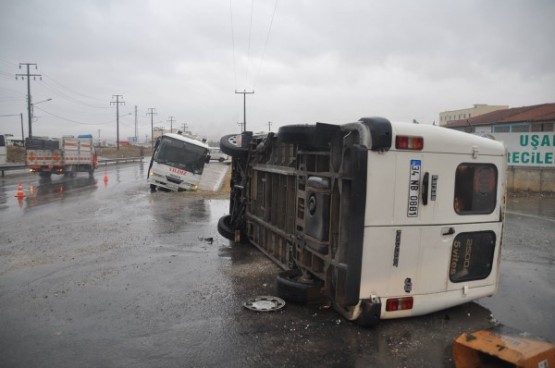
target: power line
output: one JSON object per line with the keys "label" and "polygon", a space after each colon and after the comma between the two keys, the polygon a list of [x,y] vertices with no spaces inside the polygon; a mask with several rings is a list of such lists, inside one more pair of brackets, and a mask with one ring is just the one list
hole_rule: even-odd
{"label": "power line", "polygon": [[278,2],[278,0],[275,0],[274,9],[272,15],[265,42],[262,55],[260,61],[259,67],[257,72],[253,81],[253,88],[255,87],[255,83],[259,76],[261,71],[262,66],[265,56],[267,45],[268,45],[272,27],[273,26],[274,18],[276,13]]}
{"label": "power line", "polygon": [[57,81],[45,73],[44,74],[45,78],[64,88],[77,95],[94,100],[99,101],[104,101],[104,100],[99,98],[90,96],[77,91]]}
{"label": "power line", "polygon": [[234,86],[235,90],[237,87],[237,73],[236,64],[235,47],[234,34],[233,13],[232,4],[232,0],[230,0],[230,13],[231,31],[232,45],[233,55],[233,59],[234,79],[235,84]]}
{"label": "power line", "polygon": [[109,121],[101,123],[86,123],[78,121],[63,117],[53,113],[47,111],[39,107],[35,106],[35,108],[47,114],[62,120],[82,125],[104,125],[111,124],[115,121],[117,120],[113,119]]}
{"label": "power line", "polygon": [[0,58],[0,62],[1,62],[10,66],[11,66],[15,67],[19,65],[15,62],[10,61],[2,58]]}
{"label": "power line", "polygon": [[0,86],[0,90],[3,90],[16,93],[20,93],[21,92],[10,88],[7,88]]}
{"label": "power line", "polygon": [[0,96],[0,101],[22,101],[26,99],[24,97],[14,96]]}
{"label": "power line", "polygon": [[59,89],[60,88],[49,84],[45,81],[40,81],[42,82],[40,85],[45,87],[53,93],[58,95],[67,100],[85,106],[92,108],[99,109],[109,109],[109,107],[103,106],[94,106],[79,100],[74,97],[73,97]]}
{"label": "power line", "polygon": [[248,78],[250,59],[250,52],[251,44],[252,30],[253,16],[254,10],[253,12],[254,6],[254,0],[252,0],[251,3],[251,15],[250,19],[249,36],[248,46],[247,59],[247,64],[245,82],[245,86],[248,82]]}
{"label": "power line", "polygon": [[9,79],[13,78],[13,74],[8,72],[0,71],[0,75],[7,77],[9,77]]}

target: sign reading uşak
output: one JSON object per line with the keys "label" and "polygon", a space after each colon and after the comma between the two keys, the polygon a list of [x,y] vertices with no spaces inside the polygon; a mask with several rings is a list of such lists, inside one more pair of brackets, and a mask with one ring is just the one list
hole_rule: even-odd
{"label": "sign reading u\u015fak", "polygon": [[492,133],[496,140],[504,142],[507,148],[507,160],[509,166],[531,166],[555,167],[555,133],[551,132],[549,133]]}

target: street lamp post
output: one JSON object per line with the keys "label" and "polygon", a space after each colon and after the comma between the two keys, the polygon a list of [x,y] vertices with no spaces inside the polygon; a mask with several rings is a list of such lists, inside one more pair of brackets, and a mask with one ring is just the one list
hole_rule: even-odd
{"label": "street lamp post", "polygon": [[32,125],[34,110],[34,106],[39,104],[41,103],[48,102],[52,100],[52,98],[48,98],[48,99],[40,101],[33,103],[30,104],[31,108],[30,107],[29,122],[29,128],[28,126],[29,134],[30,139],[32,136]]}

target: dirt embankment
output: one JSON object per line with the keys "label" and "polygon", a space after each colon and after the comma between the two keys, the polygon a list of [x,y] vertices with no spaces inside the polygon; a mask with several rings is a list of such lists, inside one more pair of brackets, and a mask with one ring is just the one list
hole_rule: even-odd
{"label": "dirt embankment", "polygon": [[7,149],[7,162],[10,163],[23,163],[25,160],[25,149],[22,147],[12,146],[8,146]]}
{"label": "dirt embankment", "polygon": [[[148,148],[136,146],[120,146],[118,151],[115,147],[101,147],[97,148],[98,157],[115,159],[116,158],[137,157],[150,157],[152,153],[151,148]],[[7,148],[7,162],[12,163],[24,163],[25,159],[25,147],[9,146]]]}

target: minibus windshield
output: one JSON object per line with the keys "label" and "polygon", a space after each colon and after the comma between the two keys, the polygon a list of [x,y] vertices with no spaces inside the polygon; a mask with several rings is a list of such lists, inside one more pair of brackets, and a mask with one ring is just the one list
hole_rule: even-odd
{"label": "minibus windshield", "polygon": [[158,146],[154,157],[154,161],[160,164],[164,164],[184,170],[198,175],[202,174],[203,169],[207,152],[207,149],[187,142],[163,136]]}

